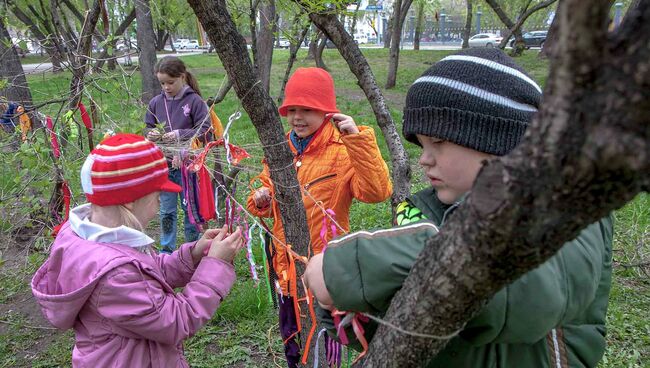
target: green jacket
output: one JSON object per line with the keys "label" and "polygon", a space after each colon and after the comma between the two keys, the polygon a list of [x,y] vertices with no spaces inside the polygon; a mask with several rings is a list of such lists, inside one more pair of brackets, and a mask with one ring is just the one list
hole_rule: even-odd
{"label": "green jacket", "polygon": [[[535,269],[496,293],[479,314],[469,322],[459,336],[455,338],[429,363],[430,367],[595,367],[605,351],[605,318],[611,281],[611,251],[613,227],[612,217],[608,216],[582,230],[577,238],[564,245],[557,254]],[[429,219],[391,229],[370,233],[364,232],[352,234],[331,242],[324,256],[323,270],[326,286],[338,310],[368,312],[381,317],[385,313],[393,295],[397,292],[428,237],[437,233],[437,228],[455,209],[439,202],[433,189],[427,189],[412,196],[401,207],[401,224],[417,221],[422,217]],[[329,312],[318,310],[320,323],[334,336],[333,324]],[[366,338],[370,340],[377,327],[371,325],[366,328]]]}

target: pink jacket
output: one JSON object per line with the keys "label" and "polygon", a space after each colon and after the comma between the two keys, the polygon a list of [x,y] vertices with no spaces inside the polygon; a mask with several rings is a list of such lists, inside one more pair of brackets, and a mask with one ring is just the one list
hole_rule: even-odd
{"label": "pink jacket", "polygon": [[[42,265],[32,279],[32,290],[46,318],[55,326],[62,329],[74,328],[76,341],[72,356],[73,367],[188,367],[183,355],[182,341],[191,336],[210,320],[222,300],[228,293],[235,280],[235,273],[232,265],[214,258],[204,257],[195,270],[190,251],[193,243],[184,244],[171,255],[160,255],[153,257],[123,245],[87,241],[77,236],[66,223],[54,242],[49,259]],[[184,287],[182,292],[175,293],[173,288]]]}

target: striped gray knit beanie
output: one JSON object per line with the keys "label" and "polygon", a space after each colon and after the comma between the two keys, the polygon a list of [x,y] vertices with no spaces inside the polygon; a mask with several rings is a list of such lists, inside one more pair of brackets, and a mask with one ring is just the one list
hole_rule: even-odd
{"label": "striped gray knit beanie", "polygon": [[541,101],[541,89],[512,59],[499,49],[482,48],[464,50],[444,58],[426,71],[420,78],[415,81],[408,91],[404,112],[403,133],[406,139],[418,145],[416,134],[435,137],[483,152],[498,155],[507,154],[518,144]]}

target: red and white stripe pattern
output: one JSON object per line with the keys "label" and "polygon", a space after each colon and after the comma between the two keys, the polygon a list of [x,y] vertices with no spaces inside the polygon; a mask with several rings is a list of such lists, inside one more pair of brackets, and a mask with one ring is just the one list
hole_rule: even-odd
{"label": "red and white stripe pattern", "polygon": [[151,142],[140,136],[131,134],[118,134],[103,141],[91,152],[83,166],[81,172],[82,187],[89,202],[102,206],[122,204],[132,202],[152,192],[161,190],[168,181],[168,169],[166,160],[160,149]]}

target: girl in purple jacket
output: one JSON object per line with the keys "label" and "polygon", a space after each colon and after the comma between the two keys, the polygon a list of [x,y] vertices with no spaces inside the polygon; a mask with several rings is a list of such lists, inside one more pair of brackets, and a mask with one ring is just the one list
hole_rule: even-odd
{"label": "girl in purple jacket", "polygon": [[[157,215],[160,192],[179,192],[182,188],[169,180],[167,163],[160,149],[143,137],[130,134],[118,134],[103,141],[92,151],[81,169],[82,188],[90,203],[74,208],[52,245],[50,256],[33,277],[31,287],[45,317],[57,328],[75,330],[75,344],[72,356],[73,367],[188,367],[183,355],[182,342],[208,322],[234,283],[235,275],[232,260],[243,245],[241,229],[227,235],[226,228],[207,230],[199,241],[184,244],[170,255],[153,253],[151,246],[154,241],[143,232],[146,225]],[[183,287],[177,294],[173,289]]]}
{"label": "girl in purple jacket", "polygon": [[[209,130],[211,123],[207,106],[201,96],[197,80],[186,68],[185,64],[178,57],[168,56],[161,59],[157,64],[154,70],[162,88],[161,94],[156,96],[150,101],[145,117],[146,126],[145,131],[146,137],[152,141],[161,141],[168,144],[179,143],[186,144],[193,136],[204,142],[211,139]],[[162,252],[170,253],[176,248],[178,193],[161,193],[161,201],[160,216],[162,229],[161,238]],[[186,242],[195,241],[199,236],[198,230],[190,221],[185,204],[181,200],[181,206],[184,212],[184,233]],[[180,158],[177,154],[169,158],[169,180],[181,186]]]}

